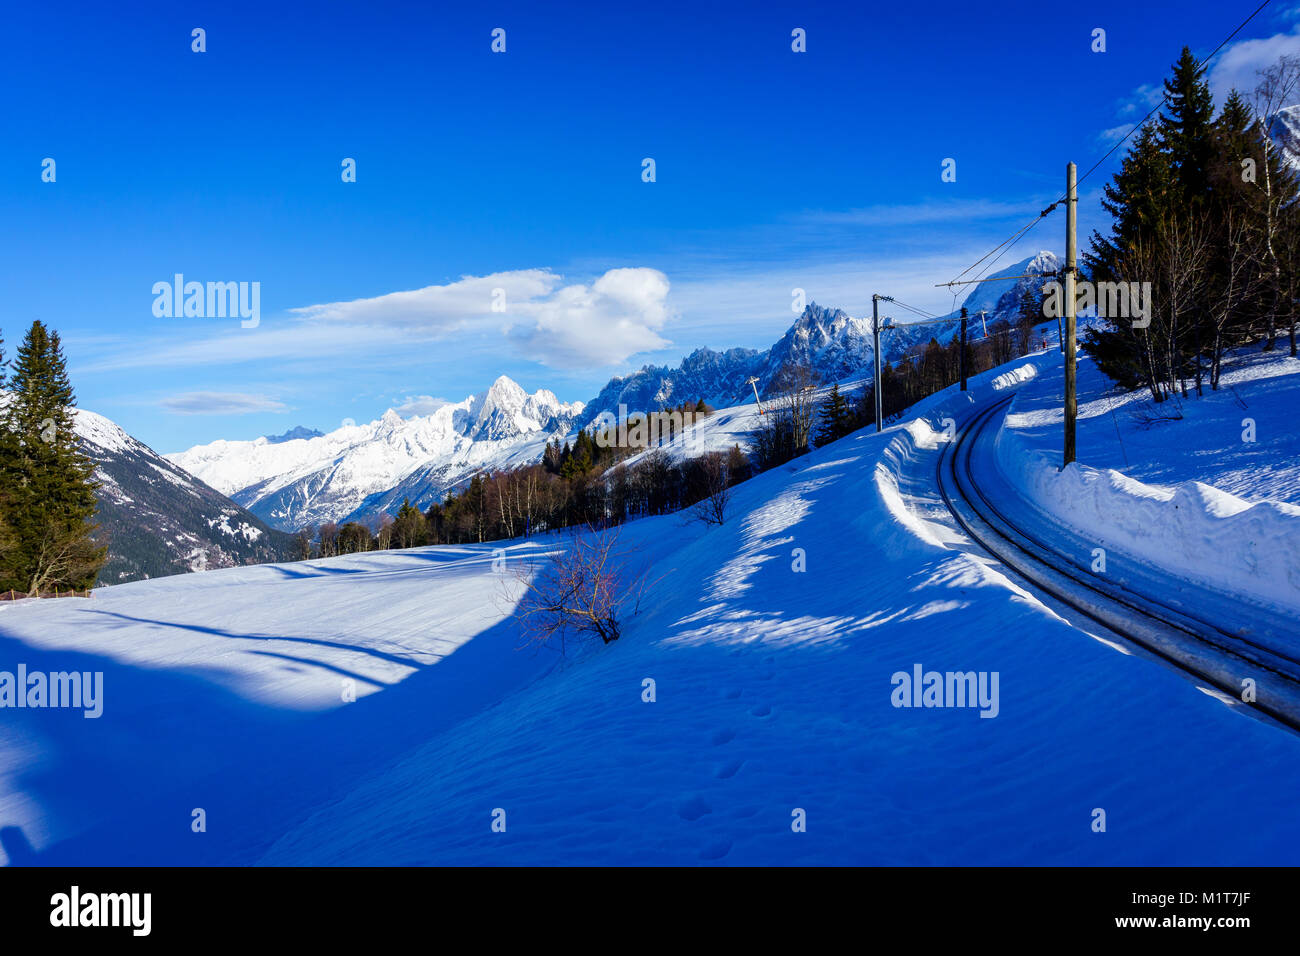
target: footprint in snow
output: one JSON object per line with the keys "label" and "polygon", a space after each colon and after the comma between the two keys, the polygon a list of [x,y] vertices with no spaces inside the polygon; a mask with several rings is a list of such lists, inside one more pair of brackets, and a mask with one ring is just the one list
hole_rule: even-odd
{"label": "footprint in snow", "polygon": [[731,760],[719,766],[715,773],[716,778],[721,779],[728,779],[734,776],[740,770],[744,763],[744,760]]}
{"label": "footprint in snow", "polygon": [[772,708],[768,705],[763,704],[756,706],[750,710],[750,714],[756,717],[763,718],[769,716],[772,712]]}
{"label": "footprint in snow", "polygon": [[697,794],[689,797],[678,804],[676,811],[681,818],[688,821],[694,821],[711,812],[711,809],[701,796]]}
{"label": "footprint in snow", "polygon": [[723,729],[714,733],[712,740],[713,746],[720,746],[729,742],[735,738],[735,731],[728,729]]}
{"label": "footprint in snow", "polygon": [[700,852],[699,858],[705,860],[716,860],[726,856],[731,847],[731,842],[723,840],[711,843]]}

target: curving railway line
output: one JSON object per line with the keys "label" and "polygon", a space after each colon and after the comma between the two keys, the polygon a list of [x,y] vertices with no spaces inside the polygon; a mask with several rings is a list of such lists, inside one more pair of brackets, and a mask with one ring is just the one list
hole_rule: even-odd
{"label": "curving railway line", "polygon": [[1007,396],[977,409],[942,450],[937,467],[937,485],[945,503],[963,532],[975,543],[1033,587],[1116,634],[1144,648],[1234,698],[1296,730],[1300,730],[1300,657],[1269,638],[1271,627],[1229,629],[1150,593],[1099,575],[1078,564],[1027,529],[1018,526],[976,481],[972,462],[975,451],[1014,396]]}

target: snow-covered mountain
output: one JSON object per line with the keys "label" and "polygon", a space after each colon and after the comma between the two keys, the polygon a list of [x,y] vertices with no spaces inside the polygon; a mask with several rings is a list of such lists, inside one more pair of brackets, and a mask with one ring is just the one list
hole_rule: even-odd
{"label": "snow-covered mountain", "polygon": [[1300,172],[1300,104],[1277,111],[1273,128],[1273,140],[1281,150],[1283,155],[1293,168]]}
{"label": "snow-covered mountain", "polygon": [[74,426],[84,452],[96,463],[96,479],[102,484],[97,493],[97,520],[108,541],[109,557],[100,574],[100,583],[113,584],[192,571],[291,559],[292,540],[132,437],[112,421],[90,411],[76,409]]}
{"label": "snow-covered mountain", "polygon": [[287,530],[325,521],[372,520],[383,512],[395,510],[406,497],[424,507],[479,470],[506,467],[539,458],[549,439],[571,432],[584,408],[582,403],[561,403],[552,392],[542,389],[530,395],[505,375],[500,377],[483,393],[441,407],[429,415],[405,419],[391,409],[373,423],[345,426],[321,436],[286,440],[218,441],[168,456],[170,460],[226,494],[274,526]]}
{"label": "snow-covered mountain", "polygon": [[[480,471],[503,469],[539,459],[547,442],[589,425],[604,413],[651,411],[701,398],[715,407],[739,406],[753,400],[752,378],[765,399],[786,387],[793,369],[809,367],[822,385],[864,375],[874,362],[871,321],[811,302],[788,330],[768,350],[698,348],[677,366],[647,366],[626,376],[614,377],[590,403],[563,403],[545,389],[531,395],[503,375],[486,392],[440,408],[428,415],[405,419],[392,410],[369,424],[349,425],[320,436],[304,428],[250,441],[215,441],[167,457],[277,528],[288,531],[319,522],[357,520],[372,523],[383,513],[394,513],[406,497],[423,509]],[[1056,270],[1060,260],[1050,252],[1041,252],[1001,271],[1008,278],[975,286],[965,302],[972,315],[983,309],[989,322],[1014,316],[1023,295],[1043,279],[1013,277]],[[948,322],[919,326],[896,323],[882,334],[882,352],[890,363],[933,338],[946,343],[959,330],[955,312]]]}
{"label": "snow-covered mountain", "polygon": [[[1035,255],[998,272],[997,275],[1010,277],[976,285],[962,304],[973,317],[979,311],[988,311],[987,321],[991,321],[1004,318],[1013,321],[1025,295],[1036,291],[1043,281],[1042,275],[1055,272],[1063,266],[1063,261],[1051,251],[1040,251]],[[1013,278],[1017,276],[1029,276],[1026,278]]]}
{"label": "snow-covered mountain", "polygon": [[[721,353],[705,348],[697,349],[677,367],[646,366],[634,373],[612,379],[587,407],[583,417],[590,423],[603,413],[617,413],[620,403],[632,411],[651,410],[700,398],[719,408],[753,401],[753,390],[746,380],[756,376],[759,394],[765,398],[782,389],[794,367],[809,367],[823,384],[863,375],[873,367],[871,318],[854,318],[841,311],[810,303],[786,333],[767,350],[733,349]],[[1024,295],[1039,288],[1043,273],[1056,271],[1061,261],[1051,251],[1042,251],[997,273],[1008,278],[975,285],[963,304],[972,316],[986,310],[985,322],[1014,318]],[[958,309],[941,324],[911,325],[896,319],[882,335],[882,351],[887,362],[895,362],[913,348],[927,343],[932,337],[944,344],[958,332]],[[891,315],[889,303],[883,304],[882,319]]]}

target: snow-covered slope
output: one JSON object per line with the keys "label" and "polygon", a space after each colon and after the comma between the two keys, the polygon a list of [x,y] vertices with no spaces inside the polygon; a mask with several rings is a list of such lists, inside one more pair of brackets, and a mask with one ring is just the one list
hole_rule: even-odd
{"label": "snow-covered slope", "polygon": [[[566,662],[524,649],[510,616],[510,566],[554,541],[376,553],[289,565],[237,569],[111,588],[92,601],[31,602],[0,608],[0,650],[36,671],[78,667],[105,671],[103,717],[35,710],[9,711],[0,741],[0,812],[9,859],[42,863],[499,864],[1298,864],[1300,823],[1292,805],[1300,782],[1300,742],[1142,653],[1077,629],[982,558],[932,532],[935,464],[946,418],[1056,361],[1046,354],[927,400],[908,423],[879,435],[863,430],[737,487],[727,524],[710,528],[670,515],[628,524],[622,538],[661,578],[618,643]],[[983,720],[974,707],[894,707],[893,674],[925,670],[998,673],[998,716]],[[207,832],[190,831],[193,808],[207,811]],[[1108,832],[1093,832],[1095,807],[1107,812]],[[505,548],[507,574],[493,555]]]}
{"label": "snow-covered slope", "polygon": [[294,529],[315,522],[370,519],[401,504],[403,496],[425,506],[477,470],[500,468],[538,458],[550,437],[569,433],[583,407],[581,403],[562,403],[546,389],[530,395],[504,375],[485,392],[439,408],[429,415],[405,419],[390,409],[378,420],[363,425],[347,425],[320,437],[286,440],[218,441],[167,457],[279,528]]}
{"label": "snow-covered slope", "polygon": [[998,465],[1029,502],[1110,554],[1111,577],[1119,573],[1120,555],[1211,591],[1227,592],[1239,601],[1300,615],[1300,440],[1292,424],[1300,383],[1300,363],[1282,350],[1264,353],[1251,348],[1229,356],[1220,391],[1152,407],[1146,392],[1117,393],[1087,356],[1079,362],[1078,461],[1060,471],[1062,370],[1056,366],[1017,395],[998,440]]}

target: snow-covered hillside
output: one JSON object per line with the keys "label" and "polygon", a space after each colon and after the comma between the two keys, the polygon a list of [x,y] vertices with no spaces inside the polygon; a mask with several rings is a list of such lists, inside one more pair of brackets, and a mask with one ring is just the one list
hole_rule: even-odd
{"label": "snow-covered hillside", "polygon": [[[556,540],[369,554],[289,565],[243,568],[109,588],[92,601],[24,602],[0,608],[2,658],[36,669],[104,670],[104,715],[88,721],[78,712],[10,711],[0,734],[0,826],[10,860],[78,864],[101,862],[332,864],[476,863],[769,864],[1295,864],[1300,861],[1300,820],[1292,810],[1300,778],[1300,740],[1168,666],[1038,598],[945,526],[933,483],[945,422],[1010,389],[1051,379],[1059,354],[1036,355],[926,400],[908,421],[879,435],[865,429],[737,487],[727,524],[711,528],[670,515],[630,523],[622,537],[661,579],[618,643],[566,660],[524,647],[508,614],[517,564]],[[998,675],[996,707],[896,707],[894,680],[916,668]],[[190,829],[195,808],[205,811],[206,833]],[[1107,813],[1107,832],[1092,829],[1098,807]]]}
{"label": "snow-covered hillside", "polygon": [[1078,462],[1059,472],[1063,427],[1061,367],[1055,367],[1016,395],[998,442],[998,464],[1009,481],[1036,509],[1082,534],[1089,546],[1107,549],[1111,577],[1122,571],[1121,554],[1140,567],[1161,569],[1176,580],[1194,582],[1185,603],[1205,604],[1207,592],[1221,592],[1223,603],[1253,603],[1292,617],[1300,614],[1300,446],[1293,424],[1295,402],[1300,393],[1300,362],[1281,350],[1266,353],[1250,348],[1229,357],[1219,391],[1153,406],[1146,392],[1118,393],[1086,356],[1079,363]]}
{"label": "snow-covered hillside", "polygon": [[405,497],[426,505],[478,470],[506,467],[539,458],[548,440],[570,432],[583,409],[582,403],[562,403],[546,389],[530,395],[506,376],[501,376],[483,393],[441,407],[428,415],[404,419],[391,409],[378,420],[362,425],[347,425],[319,437],[286,440],[218,441],[167,457],[277,527],[293,530],[310,523],[373,518],[384,511],[394,512]]}

